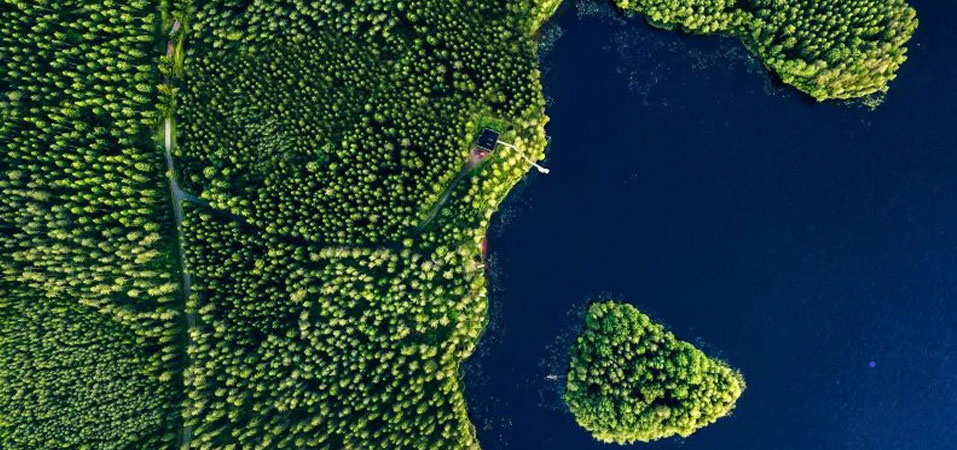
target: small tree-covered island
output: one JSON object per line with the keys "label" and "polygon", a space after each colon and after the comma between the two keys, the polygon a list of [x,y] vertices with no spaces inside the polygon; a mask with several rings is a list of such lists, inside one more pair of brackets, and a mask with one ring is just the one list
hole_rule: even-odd
{"label": "small tree-covered island", "polygon": [[676,339],[674,335],[629,304],[606,301],[591,304],[586,313],[584,329],[571,350],[565,395],[565,401],[578,423],[600,441],[623,444],[639,441],[646,442],[678,435],[684,437],[730,413],[745,388],[744,377],[720,361],[710,358],[687,342]]}

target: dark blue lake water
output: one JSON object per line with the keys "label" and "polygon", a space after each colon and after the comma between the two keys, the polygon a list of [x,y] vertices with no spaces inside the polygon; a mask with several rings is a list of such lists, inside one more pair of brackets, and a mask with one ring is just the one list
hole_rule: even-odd
{"label": "dark blue lake water", "polygon": [[601,11],[570,7],[555,21],[564,33],[544,59],[552,142],[545,164],[551,175],[531,174],[509,197],[490,231],[492,324],[466,368],[467,397],[484,449],[609,449],[578,427],[559,399],[564,380],[548,380],[549,374],[564,375],[567,352],[588,301],[605,298],[626,299],[708,353],[723,358],[744,373],[749,385],[733,414],[684,441],[670,440],[635,448],[700,450],[957,449],[957,84],[957,4],[940,0],[911,0],[922,20],[906,62],[884,103],[875,111],[847,104],[816,104],[791,89],[775,85],[737,41],[652,30],[639,19],[626,21]]}

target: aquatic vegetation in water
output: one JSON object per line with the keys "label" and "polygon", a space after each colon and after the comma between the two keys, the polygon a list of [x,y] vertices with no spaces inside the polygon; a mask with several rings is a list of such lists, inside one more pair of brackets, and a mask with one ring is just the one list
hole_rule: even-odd
{"label": "aquatic vegetation in water", "polygon": [[651,24],[665,28],[675,28],[694,33],[723,33],[737,36],[782,80],[819,100],[856,98],[887,91],[889,82],[895,78],[897,71],[906,59],[906,45],[917,28],[918,22],[915,10],[902,0],[687,0],[615,0],[623,10],[643,14]]}
{"label": "aquatic vegetation in water", "polygon": [[638,441],[646,442],[676,435],[687,437],[697,430],[729,414],[746,386],[742,375],[721,362],[710,358],[687,342],[681,341],[629,304],[610,302],[593,303],[586,312],[584,329],[572,348],[566,386],[565,401],[578,423],[600,441],[622,443]]}

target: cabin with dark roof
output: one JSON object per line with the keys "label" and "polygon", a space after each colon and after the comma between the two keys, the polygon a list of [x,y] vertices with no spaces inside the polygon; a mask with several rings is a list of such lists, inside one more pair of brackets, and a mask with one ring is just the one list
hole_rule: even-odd
{"label": "cabin with dark roof", "polygon": [[482,130],[477,140],[477,147],[484,150],[489,151],[493,151],[498,141],[500,134],[492,129],[487,128]]}

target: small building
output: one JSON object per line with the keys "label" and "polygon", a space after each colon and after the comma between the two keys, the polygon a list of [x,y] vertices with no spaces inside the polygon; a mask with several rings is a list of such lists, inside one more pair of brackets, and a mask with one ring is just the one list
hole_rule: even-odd
{"label": "small building", "polygon": [[492,129],[484,128],[480,134],[477,140],[477,147],[490,152],[494,150],[497,144],[500,134]]}

